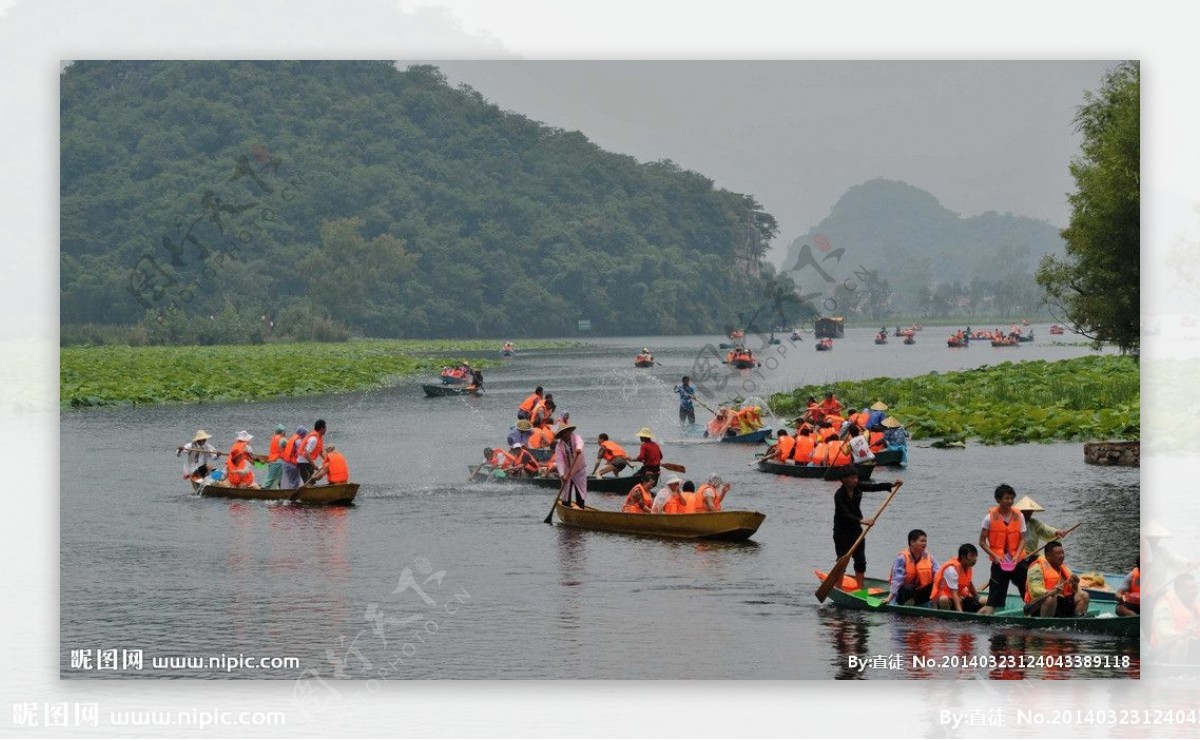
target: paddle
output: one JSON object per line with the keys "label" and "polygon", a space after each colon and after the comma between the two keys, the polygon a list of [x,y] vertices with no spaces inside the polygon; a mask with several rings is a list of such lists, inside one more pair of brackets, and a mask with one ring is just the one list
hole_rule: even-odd
{"label": "paddle", "polygon": [[312,483],[315,478],[315,473],[314,477],[305,482],[299,487],[296,490],[289,498],[289,503],[295,503],[305,489],[312,487]]}
{"label": "paddle", "polygon": [[[1000,562],[1001,569],[1005,572],[1011,572],[1015,570],[1017,561],[1007,559]],[[1031,560],[1049,544],[1049,541],[1025,557],[1021,560]],[[1081,524],[1081,523],[1080,522],[1063,532],[1063,539]]]}
{"label": "paddle", "polygon": [[1042,596],[1024,605],[1023,610],[1024,614],[1028,615],[1032,615],[1038,612],[1043,603],[1052,596],[1056,596],[1068,582],[1065,579],[1052,589]]}
{"label": "paddle", "polygon": [[889,496],[885,500],[852,546],[836,563],[815,593],[820,602],[824,602],[830,592],[840,581],[856,550],[888,505],[898,490],[902,485],[902,481],[898,481],[891,489]]}

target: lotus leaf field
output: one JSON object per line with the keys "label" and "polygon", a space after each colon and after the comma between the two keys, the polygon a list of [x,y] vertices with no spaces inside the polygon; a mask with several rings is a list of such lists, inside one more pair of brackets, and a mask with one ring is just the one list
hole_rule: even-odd
{"label": "lotus leaf field", "polygon": [[[499,341],[364,340],[341,343],[299,343],[225,346],[63,347],[60,354],[60,404],[63,408],[117,405],[240,401],[354,391],[391,384],[404,375],[437,373],[441,367],[465,360],[461,353],[488,354],[490,359],[469,359],[473,366],[485,368],[498,363]],[[579,346],[573,342],[531,341],[520,344],[518,351]]]}
{"label": "lotus leaf field", "polygon": [[1140,372],[1138,363],[1129,357],[1107,355],[1056,361],[1009,362],[965,371],[938,373],[909,378],[880,378],[801,387],[789,393],[774,394],[769,403],[778,414],[800,415],[810,395],[820,400],[831,389],[847,406],[860,409],[882,399],[890,407],[889,412],[905,425],[914,439],[939,437],[951,442],[974,438],[986,444],[1010,444],[1032,442],[1138,439],[1140,434]]}

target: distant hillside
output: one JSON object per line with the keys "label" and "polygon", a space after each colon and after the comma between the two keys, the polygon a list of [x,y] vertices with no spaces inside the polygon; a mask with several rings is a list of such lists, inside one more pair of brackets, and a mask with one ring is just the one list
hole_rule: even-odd
{"label": "distant hillside", "polygon": [[[889,312],[907,314],[944,314],[998,311],[1033,311],[1041,299],[1033,275],[1043,254],[1062,255],[1064,246],[1057,227],[1043,221],[993,211],[965,219],[941,205],[931,193],[899,181],[876,179],[850,188],[834,206],[830,215],[790,245],[782,269],[797,282],[802,293],[824,289],[824,281],[811,268],[795,270],[804,245],[809,245],[811,253],[821,258],[832,250],[845,249],[835,278],[848,279],[859,266],[878,271],[890,288]],[[932,306],[940,285],[945,306]]]}
{"label": "distant hillside", "polygon": [[588,319],[595,333],[659,334],[720,331],[734,323],[738,313],[760,303],[767,287],[757,265],[778,227],[750,196],[717,189],[708,178],[667,161],[647,163],[602,150],[580,133],[551,128],[499,108],[468,87],[452,88],[437,68],[421,65],[401,72],[391,62],[88,62],[69,64],[61,75],[61,323],[135,324],[168,341],[239,341],[275,320],[275,332],[302,336],[323,325],[377,337],[553,336],[575,332],[577,320]]}

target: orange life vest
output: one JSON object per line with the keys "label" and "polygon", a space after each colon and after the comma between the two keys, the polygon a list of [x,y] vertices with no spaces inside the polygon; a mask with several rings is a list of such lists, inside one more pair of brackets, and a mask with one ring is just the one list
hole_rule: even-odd
{"label": "orange life vest", "polygon": [[1125,600],[1129,603],[1136,604],[1140,604],[1140,567],[1135,567],[1131,573],[1131,585],[1130,590],[1125,596]]}
{"label": "orange life vest", "polygon": [[302,438],[297,434],[293,434],[288,438],[281,456],[284,461],[293,465],[297,464],[297,459],[299,451],[299,444]]}
{"label": "orange life vest", "polygon": [[501,448],[493,448],[488,463],[495,467],[501,468],[506,467],[516,459],[506,451]]}
{"label": "orange life vest", "polygon": [[812,459],[815,443],[810,435],[800,435],[795,438],[795,445],[792,454],[792,458],[797,464],[806,465]]}
{"label": "orange life vest", "polygon": [[778,460],[782,462],[790,460],[796,445],[796,440],[790,436],[781,436],[778,441],[775,455]]}
{"label": "orange life vest", "polygon": [[611,440],[606,440],[600,443],[600,457],[606,461],[610,461],[615,457],[628,457],[627,452],[617,444]]}
{"label": "orange life vest", "polygon": [[519,405],[518,409],[527,413],[532,417],[532,412],[535,407],[541,400],[541,396],[535,393],[528,397]]}
{"label": "orange life vest", "polygon": [[282,453],[279,447],[279,442],[284,439],[284,433],[275,433],[271,439],[268,454],[268,462],[274,462],[280,458]]}
{"label": "orange life vest", "polygon": [[319,432],[315,430],[308,433],[300,445],[298,455],[304,455],[310,439],[316,439],[316,444],[313,450],[311,457],[308,458],[310,463],[315,465],[317,458],[321,458],[324,452],[323,441],[323,435]]}
{"label": "orange life vest", "polygon": [[231,446],[226,461],[226,470],[227,474],[232,475],[242,470],[244,466],[243,462],[247,455],[244,450],[248,443],[240,440],[234,442]]}
{"label": "orange life vest", "polygon": [[[1045,589],[1049,593],[1061,580],[1069,581],[1073,575],[1070,570],[1064,563],[1061,567],[1061,573],[1050,566],[1044,555],[1028,568],[1031,572],[1034,567],[1042,570]],[[1060,592],[1061,596],[1074,596],[1074,587],[1068,582]],[[1030,590],[1026,588],[1024,600],[1028,605],[1033,599]]]}
{"label": "orange life vest", "polygon": [[547,425],[543,425],[534,430],[529,440],[528,448],[537,449],[547,446],[553,442],[554,436],[552,429]]}
{"label": "orange life vest", "polygon": [[510,456],[511,460],[510,469],[520,469],[529,474],[536,474],[539,468],[539,463],[527,449],[522,448],[516,453]]}
{"label": "orange life vest", "polygon": [[954,568],[958,575],[958,593],[961,598],[971,596],[972,576],[973,568],[963,568],[957,557],[944,562],[935,574],[933,597],[936,599],[941,597],[952,598],[952,593],[945,581],[944,576],[948,568]]}
{"label": "orange life vest", "polygon": [[838,440],[829,443],[827,455],[829,459],[829,464],[833,466],[847,466],[853,464],[853,458],[847,449],[847,445],[844,441]]}
{"label": "orange life vest", "polygon": [[927,550],[923,553],[920,561],[913,561],[911,552],[909,548],[905,548],[898,553],[904,560],[905,566],[905,575],[902,585],[908,585],[914,588],[920,588],[933,583],[934,575],[932,568],[932,560]]}
{"label": "orange life vest", "polygon": [[861,412],[851,417],[851,419],[860,429],[864,430],[867,428],[867,424],[869,417],[869,412]]}
{"label": "orange life vest", "polygon": [[699,487],[694,498],[694,513],[703,513],[707,511],[704,505],[704,500],[706,491],[712,491],[713,494],[712,499],[713,506],[712,511],[721,511],[721,504],[717,496],[718,492],[715,486],[706,482]]}
{"label": "orange life vest", "polygon": [[[628,495],[626,500],[622,507],[622,512],[631,513],[644,513],[649,511],[652,505],[653,500],[648,490],[644,485],[639,483],[635,485]],[[644,508],[639,508],[635,501],[640,501],[644,506]]]}
{"label": "orange life vest", "polygon": [[810,462],[815,466],[827,466],[828,444],[825,442],[820,442],[815,444],[813,451],[811,455]]}
{"label": "orange life vest", "polygon": [[869,446],[872,451],[881,451],[886,448],[886,444],[884,440],[884,433],[880,432],[869,432]]}
{"label": "orange life vest", "polygon": [[348,482],[349,479],[348,466],[344,457],[339,451],[335,450],[328,454],[326,458],[326,463],[328,466],[328,480],[330,484],[339,484]]}
{"label": "orange life vest", "polygon": [[989,509],[989,523],[988,540],[989,548],[994,552],[998,552],[1002,555],[1009,554],[1016,561],[1025,555],[1023,538],[1020,531],[1023,515],[1014,509],[1010,511],[1011,515],[1009,522],[1005,523],[998,513],[1000,507],[996,506]]}
{"label": "orange life vest", "polygon": [[663,509],[663,513],[668,514],[678,514],[687,513],[688,504],[681,491],[681,496],[670,496],[665,503]]}

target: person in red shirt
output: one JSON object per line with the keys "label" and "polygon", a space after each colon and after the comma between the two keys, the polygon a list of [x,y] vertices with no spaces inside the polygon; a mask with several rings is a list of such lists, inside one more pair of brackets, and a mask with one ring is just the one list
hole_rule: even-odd
{"label": "person in red shirt", "polygon": [[656,484],[660,474],[662,457],[662,450],[654,440],[651,430],[647,427],[643,427],[637,434],[642,443],[638,454],[634,461],[642,463],[642,467],[637,474],[645,485],[651,488]]}

